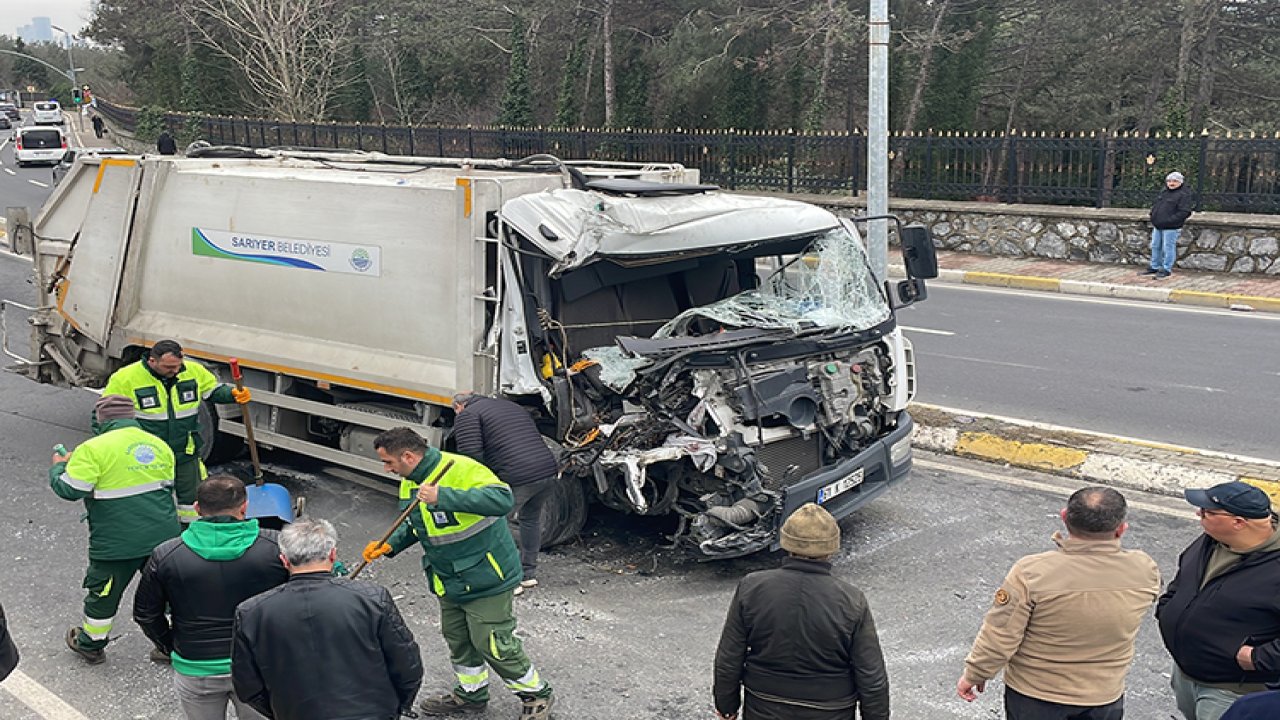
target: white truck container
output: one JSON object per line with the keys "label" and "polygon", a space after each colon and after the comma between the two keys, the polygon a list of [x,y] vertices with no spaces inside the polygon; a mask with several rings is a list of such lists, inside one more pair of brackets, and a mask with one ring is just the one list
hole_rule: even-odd
{"label": "white truck container", "polygon": [[[789,512],[814,500],[842,518],[910,472],[914,368],[909,344],[895,323],[894,308],[924,297],[923,278],[937,275],[932,243],[924,228],[899,229],[909,278],[893,286],[874,281],[854,224],[818,207],[781,198],[733,195],[697,183],[696,172],[677,165],[563,163],[551,157],[488,161],[289,151],[237,151],[212,147],[200,157],[104,157],[79,160],[35,219],[35,277],[42,297],[30,317],[33,350],[24,371],[40,382],[94,387],[160,339],[172,338],[226,380],[228,358],[239,358],[255,401],[250,405],[257,441],[369,473],[382,473],[371,443],[380,430],[408,424],[436,444],[448,443],[452,394],[466,390],[507,397],[529,409],[565,468],[545,518],[548,545],[577,534],[591,499],[627,512],[680,517],[674,540],[707,558],[733,557],[776,546],[778,529]],[[242,448],[239,409],[208,406],[201,413],[207,451],[215,455]]]}

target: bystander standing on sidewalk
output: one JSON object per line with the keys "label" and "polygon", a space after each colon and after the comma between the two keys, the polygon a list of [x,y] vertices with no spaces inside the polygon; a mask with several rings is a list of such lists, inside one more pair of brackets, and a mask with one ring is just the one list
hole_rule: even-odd
{"label": "bystander standing on sidewalk", "polygon": [[1185,178],[1181,172],[1169,172],[1165,179],[1165,188],[1154,202],[1150,212],[1150,219],[1153,227],[1151,239],[1151,260],[1148,268],[1139,274],[1154,275],[1157,280],[1169,277],[1177,257],[1177,242],[1183,227],[1193,210],[1193,197],[1184,185]]}
{"label": "bystander standing on sidewalk", "polygon": [[1068,535],[1053,534],[1058,549],[1024,557],[1014,564],[996,594],[957,685],[957,695],[971,702],[1003,668],[1005,677],[1005,716],[1010,720],[1120,720],[1123,716],[1125,678],[1134,654],[1135,640],[1141,622],[1161,591],[1158,565],[1143,551],[1122,549],[1120,540],[1126,529],[1127,504],[1122,494],[1110,488],[1092,487],[1075,491],[1061,514]]}

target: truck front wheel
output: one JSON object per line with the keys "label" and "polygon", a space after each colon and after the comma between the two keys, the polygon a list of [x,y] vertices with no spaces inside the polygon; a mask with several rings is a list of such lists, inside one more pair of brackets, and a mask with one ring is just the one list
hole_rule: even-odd
{"label": "truck front wheel", "polygon": [[552,487],[543,507],[541,530],[543,550],[567,542],[578,536],[584,526],[587,515],[587,501],[585,492],[581,479],[567,473],[552,480]]}

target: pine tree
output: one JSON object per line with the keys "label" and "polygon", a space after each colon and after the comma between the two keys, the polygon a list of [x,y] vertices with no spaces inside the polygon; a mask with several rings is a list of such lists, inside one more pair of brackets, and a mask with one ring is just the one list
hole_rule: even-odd
{"label": "pine tree", "polygon": [[511,50],[506,88],[502,101],[498,121],[499,125],[521,127],[534,125],[532,107],[532,91],[529,80],[529,62],[526,43],[524,22],[520,16],[512,13]]}

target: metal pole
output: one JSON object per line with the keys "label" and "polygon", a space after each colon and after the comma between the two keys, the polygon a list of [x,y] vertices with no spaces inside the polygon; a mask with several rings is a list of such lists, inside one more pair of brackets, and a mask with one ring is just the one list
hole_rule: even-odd
{"label": "metal pole", "polygon": [[[867,210],[869,217],[888,215],[888,73],[889,25],[888,0],[870,0],[869,27],[868,127],[867,150],[868,173],[867,192]],[[888,229],[887,220],[873,220],[868,223],[868,249],[872,270],[878,281],[882,281],[887,277]]]}

